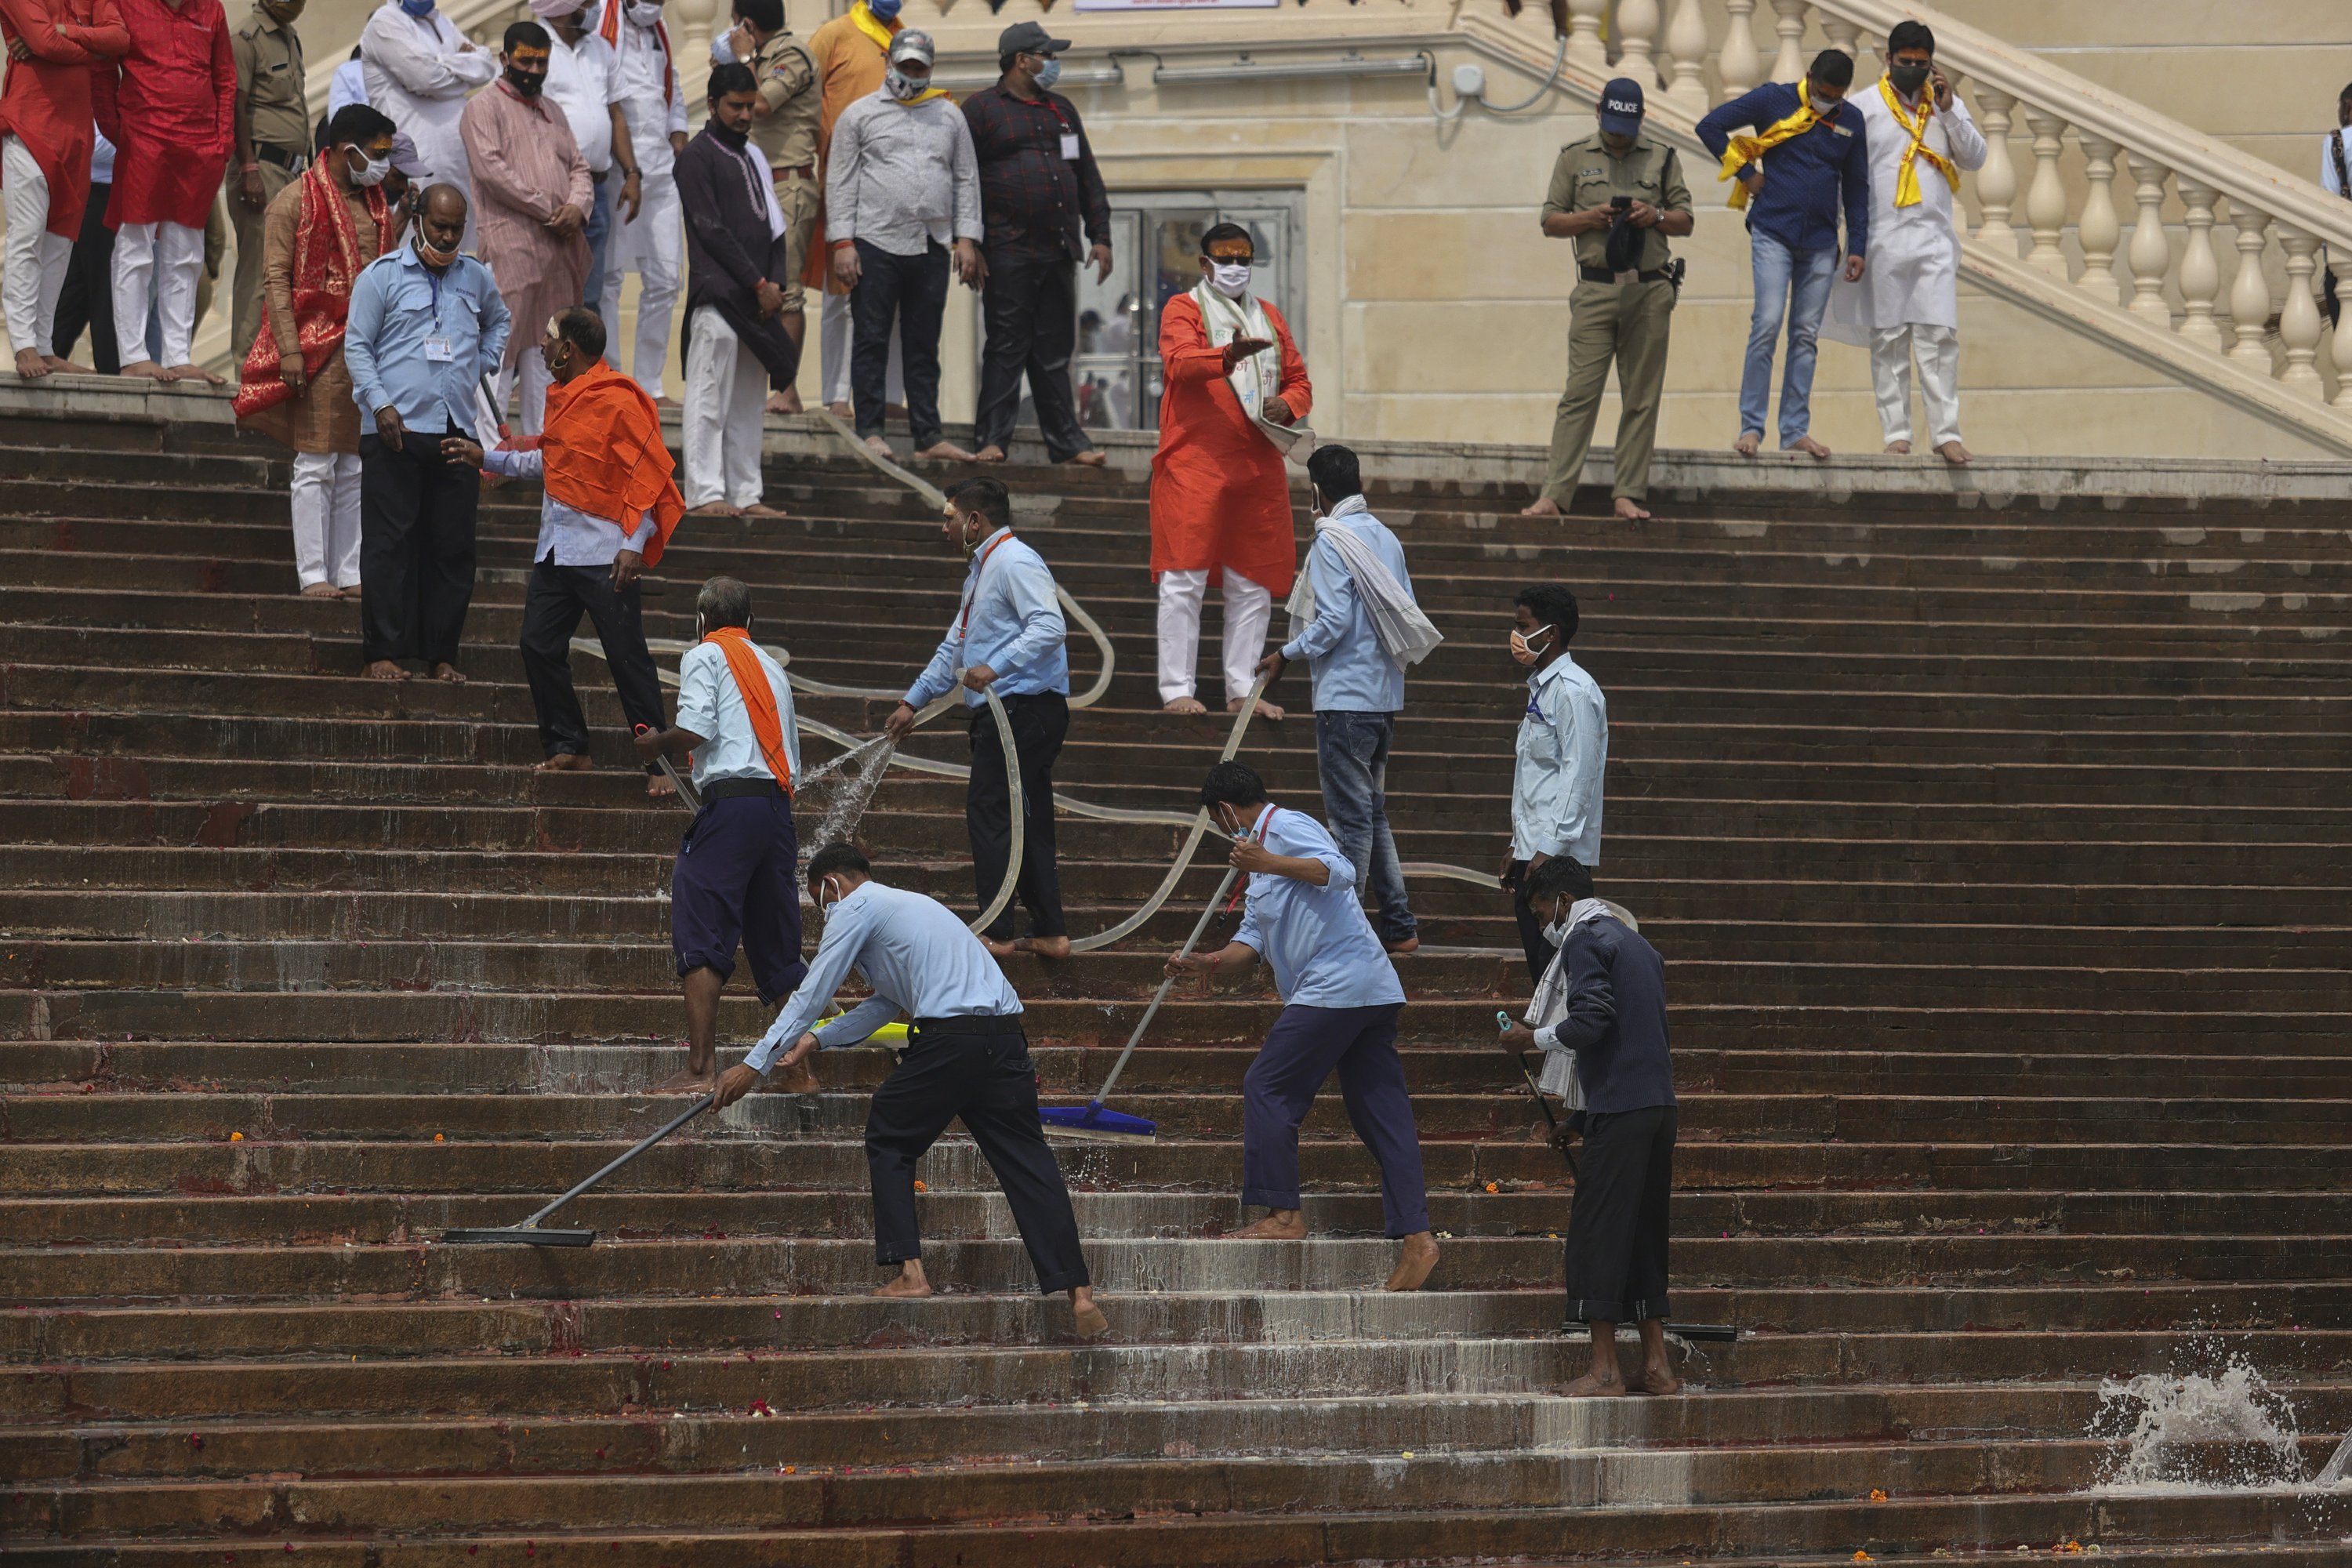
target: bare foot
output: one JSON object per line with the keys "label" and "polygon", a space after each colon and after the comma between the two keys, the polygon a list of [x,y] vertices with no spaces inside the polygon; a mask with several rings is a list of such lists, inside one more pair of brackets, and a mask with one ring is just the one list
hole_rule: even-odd
{"label": "bare foot", "polygon": [[786,391],[772,393],[765,405],[765,412],[782,415],[798,415],[804,411],[796,390],[787,389]]}
{"label": "bare foot", "polygon": [[656,409],[666,411],[681,411],[683,406],[678,399],[666,395],[654,399]]}
{"label": "bare foot", "polygon": [[452,685],[467,683],[467,677],[452,664],[446,660],[437,662],[433,667],[431,672],[433,678]]}
{"label": "bare foot", "polygon": [[574,752],[558,752],[546,758],[533,768],[533,773],[547,773],[572,771],[593,771],[593,762],[584,754]]}
{"label": "bare foot", "polygon": [[387,659],[370,661],[363,668],[362,674],[369,679],[386,681],[399,681],[408,679],[408,673],[396,662]]}
{"label": "bare foot", "polygon": [[1757,432],[1743,432],[1735,443],[1734,451],[1744,457],[1755,457],[1760,448],[1761,436]]}
{"label": "bare foot", "polygon": [[813,1094],[820,1092],[822,1086],[811,1064],[804,1060],[782,1074],[775,1086],[779,1092],[796,1094]]}
{"label": "bare foot", "polygon": [[827,411],[836,417],[846,420],[853,416],[853,406],[848,401],[837,401],[827,405]]}
{"label": "bare foot", "polygon": [[1388,1292],[1416,1291],[1426,1282],[1438,1258],[1438,1250],[1430,1233],[1425,1231],[1402,1237],[1398,1260],[1391,1274],[1382,1288]]}
{"label": "bare foot", "polygon": [[942,438],[929,446],[917,450],[913,456],[929,459],[970,462],[976,460],[972,453]]}
{"label": "bare foot", "polygon": [[1958,439],[1941,444],[1937,448],[1937,453],[1951,466],[1965,466],[1972,460],[1972,455]]}
{"label": "bare foot", "polygon": [[1817,459],[1826,459],[1832,456],[1831,450],[1816,439],[1808,435],[1784,446],[1783,449],[1801,452]]}
{"label": "bare foot", "polygon": [[357,583],[338,588],[339,595],[347,599],[357,600],[363,596],[363,590],[362,585]]}
{"label": "bare foot", "polygon": [[1064,460],[1064,464],[1096,468],[1101,468],[1107,466],[1107,454],[1098,449],[1090,449],[1076,454]]}
{"label": "bare foot", "polygon": [[1539,496],[1535,501],[1521,510],[1518,516],[1533,518],[1559,518],[1565,515],[1559,505],[1550,498]]}
{"label": "bare foot", "polygon": [[984,446],[972,455],[971,460],[978,463],[990,464],[1001,463],[1006,461],[1006,454],[1001,446],[992,443]]}
{"label": "bare foot", "polygon": [[1628,1385],[1629,1391],[1654,1396],[1667,1396],[1680,1392],[1681,1384],[1667,1366],[1660,1363],[1645,1365],[1637,1381]]}
{"label": "bare foot", "polygon": [[789,515],[784,510],[769,506],[762,501],[744,507],[740,515],[750,517],[776,520],[783,520]]}
{"label": "bare foot", "polygon": [[1164,702],[1162,711],[1167,714],[1181,716],[1196,716],[1204,714],[1208,711],[1205,706],[1194,697],[1187,696]]}
{"label": "bare foot", "polygon": [[877,1297],[895,1299],[919,1299],[930,1297],[933,1293],[925,1277],[919,1259],[908,1259],[901,1267],[901,1273],[898,1278],[877,1289],[873,1293]]}
{"label": "bare foot", "polygon": [[647,775],[646,795],[648,799],[662,799],[675,797],[678,792],[668,775],[657,773]]}
{"label": "bare foot", "polygon": [[[1256,716],[1269,722],[1280,723],[1286,720],[1287,710],[1260,697],[1256,706]],[[1237,698],[1229,700],[1226,710],[1229,714],[1238,714],[1242,710],[1245,699]]]}
{"label": "bare foot", "polygon": [[322,582],[305,585],[300,590],[300,596],[311,598],[327,598],[331,599],[342,597],[341,592],[330,584]]}
{"label": "bare foot", "polygon": [[717,1079],[715,1068],[710,1072],[698,1075],[688,1067],[654,1087],[651,1092],[664,1094],[709,1092],[716,1087]]}
{"label": "bare foot", "polygon": [[1051,937],[1024,937],[1007,942],[983,938],[983,944],[992,954],[1002,961],[1024,952],[1049,961],[1066,960],[1072,955],[1071,940],[1065,935]]}
{"label": "bare foot", "polygon": [[44,378],[52,373],[47,358],[35,350],[26,348],[17,351],[15,357],[16,372],[21,378],[28,381]]}
{"label": "bare foot", "polygon": [[1413,953],[1418,951],[1421,945],[1421,940],[1417,935],[1398,941],[1382,940],[1385,951],[1391,954],[1400,955]]}
{"label": "bare foot", "polygon": [[56,374],[97,374],[94,367],[83,365],[61,356],[51,354],[44,356],[44,362],[51,372]]}
{"label": "bare foot", "polygon": [[891,458],[895,457],[894,450],[884,437],[878,435],[864,437],[864,444],[869,451],[881,458]]}
{"label": "bare foot", "polygon": [[1082,1338],[1097,1338],[1108,1332],[1109,1326],[1107,1317],[1095,1302],[1090,1287],[1076,1287],[1070,1292],[1076,1331]]}
{"label": "bare foot", "polygon": [[1624,1395],[1628,1390],[1614,1373],[1605,1378],[1590,1372],[1574,1380],[1561,1391],[1561,1397],[1613,1397]]}
{"label": "bare foot", "polygon": [[1229,1239],[1257,1239],[1299,1241],[1307,1239],[1308,1232],[1301,1212],[1275,1210],[1259,1220],[1225,1234]]}
{"label": "bare foot", "polygon": [[1899,439],[1886,444],[1883,450],[1887,455],[1906,456],[1912,452],[1912,443],[1907,439]]}
{"label": "bare foot", "polygon": [[172,380],[170,374],[152,360],[142,360],[122,365],[117,374],[126,378],[140,378],[154,380]]}
{"label": "bare foot", "polygon": [[1638,502],[1631,498],[1621,497],[1616,499],[1613,507],[1613,514],[1618,520],[1637,521],[1650,520],[1652,514]]}
{"label": "bare foot", "polygon": [[687,516],[735,517],[742,515],[741,510],[723,501],[711,501],[688,510]]}
{"label": "bare foot", "polygon": [[205,367],[191,363],[171,367],[167,374],[173,381],[201,380],[216,386],[225,384],[225,377]]}

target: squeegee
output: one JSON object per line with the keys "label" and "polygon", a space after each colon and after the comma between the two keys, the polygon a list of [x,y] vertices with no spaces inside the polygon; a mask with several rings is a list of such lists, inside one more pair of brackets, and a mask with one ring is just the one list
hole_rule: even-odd
{"label": "squeegee", "polygon": [[573,1199],[603,1181],[712,1106],[715,1098],[706,1094],[686,1110],[533,1214],[519,1226],[500,1228],[454,1228],[444,1232],[440,1239],[445,1244],[518,1244],[541,1247],[586,1247],[594,1241],[595,1230],[551,1228],[541,1223]]}

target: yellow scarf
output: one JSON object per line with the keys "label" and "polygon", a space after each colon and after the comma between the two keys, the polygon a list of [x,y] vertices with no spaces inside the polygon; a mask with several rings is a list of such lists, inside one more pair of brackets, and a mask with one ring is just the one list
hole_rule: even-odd
{"label": "yellow scarf", "polygon": [[[1758,135],[1737,133],[1729,138],[1718,176],[1719,181],[1732,180],[1737,172],[1758,160],[1766,151],[1811,131],[1820,121],[1810,103],[1806,81],[1800,79],[1797,88],[1801,107]],[[1734,209],[1745,209],[1750,194],[1745,183],[1735,181],[1728,204]]]}
{"label": "yellow scarf", "polygon": [[1884,76],[1878,86],[1884,102],[1897,126],[1911,137],[1899,163],[1894,205],[1897,209],[1918,205],[1923,199],[1916,162],[1923,156],[1943,174],[1952,190],[1957,193],[1960,184],[1959,171],[1948,157],[1926,146],[1923,140],[1934,113],[1934,98],[1923,92],[1916,123],[1906,111],[1899,96]]}

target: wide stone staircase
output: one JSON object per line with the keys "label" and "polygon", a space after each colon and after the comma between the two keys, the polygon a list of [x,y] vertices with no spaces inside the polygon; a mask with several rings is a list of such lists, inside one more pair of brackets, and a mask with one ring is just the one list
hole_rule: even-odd
{"label": "wide stone staircase", "polygon": [[[828,1055],[821,1096],[763,1095],[664,1144],[566,1215],[604,1236],[584,1252],[438,1245],[444,1226],[509,1224],[684,1107],[646,1089],[682,1065],[665,892],[682,811],[645,802],[600,665],[576,659],[604,771],[543,778],[514,642],[537,494],[490,494],[463,688],[359,679],[355,606],[294,597],[281,458],[210,425],[5,416],[0,443],[0,1538],[13,1562],[231,1563],[255,1552],[344,1563],[1267,1564],[1402,1561],[1830,1562],[2082,1552],[2149,1562],[2347,1561],[2352,1503],[2305,1486],[2352,1418],[2352,1180],[2348,1177],[2352,506],[1793,495],[1668,497],[1652,525],[1522,522],[1517,490],[1467,479],[1379,487],[1447,646],[1415,671],[1390,784],[1405,858],[1491,868],[1504,849],[1512,733],[1525,696],[1503,647],[1512,591],[1538,577],[1570,583],[1613,722],[1601,883],[1666,954],[1684,1120],[1675,1222],[1677,1317],[1740,1325],[1739,1342],[1683,1346],[1684,1397],[1569,1402],[1559,1271],[1570,1187],[1492,1032],[1527,991],[1503,895],[1457,879],[1415,880],[1430,952],[1403,960],[1406,1053],[1444,1256],[1426,1292],[1388,1298],[1374,1172],[1331,1092],[1307,1123],[1308,1244],[1235,1243],[1239,1080],[1276,1003],[1260,978],[1165,1007],[1118,1101],[1161,1126],[1156,1143],[1063,1147],[1112,1338],[1083,1343],[1034,1284],[989,1174],[959,1136],[925,1165],[933,1300],[877,1302],[859,1135],[881,1051]],[[797,673],[845,685],[902,682],[950,618],[963,567],[910,491],[806,433],[769,471],[787,522],[688,521],[657,574],[649,629],[683,638],[704,575],[742,574]],[[1131,478],[1014,468],[1027,531],[1113,638],[1119,670],[1104,702],[1076,716],[1059,782],[1080,800],[1182,812],[1227,726],[1156,713],[1142,487]],[[1134,940],[1059,966],[1013,965],[1048,1094],[1075,1100],[1097,1084],[1221,868],[1205,863]],[[973,907],[958,783],[909,772],[885,784],[861,830],[886,877]],[[1059,826],[1075,931],[1102,930],[1148,896],[1182,833],[1066,816]],[[1318,809],[1305,712],[1244,742],[1281,798]],[[871,733],[881,705],[803,697],[803,714]],[[764,1023],[740,975],[721,1020],[735,1048]],[[952,761],[964,742],[943,723],[912,749]]]}

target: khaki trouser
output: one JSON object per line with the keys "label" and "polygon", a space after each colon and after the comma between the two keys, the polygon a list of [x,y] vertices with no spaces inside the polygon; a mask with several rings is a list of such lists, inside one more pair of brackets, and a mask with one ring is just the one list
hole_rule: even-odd
{"label": "khaki trouser", "polygon": [[773,192],[784,222],[789,271],[781,312],[787,315],[801,312],[804,307],[804,289],[801,279],[822,205],[823,189],[814,178],[790,174],[779,174],[773,179]]}
{"label": "khaki trouser", "polygon": [[266,317],[263,300],[264,258],[263,227],[268,203],[300,175],[265,159],[257,164],[265,201],[261,208],[250,207],[238,197],[241,177],[233,156],[224,180],[225,200],[235,237],[236,260],[232,299],[232,362],[240,366]]}
{"label": "khaki trouser", "polygon": [[1614,496],[1637,501],[1645,498],[1667,356],[1675,289],[1668,280],[1579,283],[1572,293],[1568,379],[1558,406],[1543,494],[1565,510],[1580,479],[1612,360],[1617,367],[1622,408],[1614,452]]}

